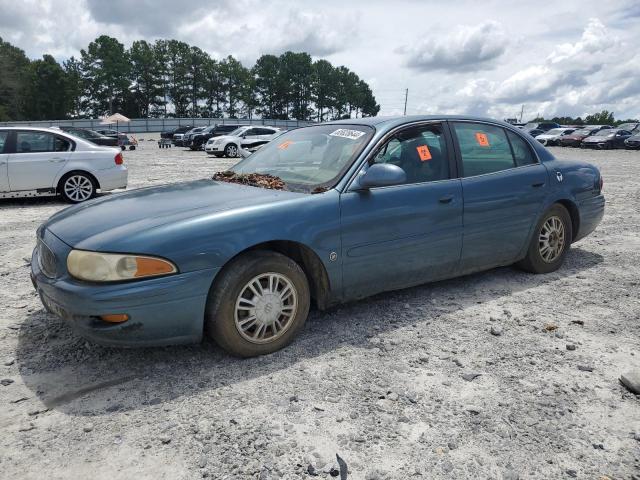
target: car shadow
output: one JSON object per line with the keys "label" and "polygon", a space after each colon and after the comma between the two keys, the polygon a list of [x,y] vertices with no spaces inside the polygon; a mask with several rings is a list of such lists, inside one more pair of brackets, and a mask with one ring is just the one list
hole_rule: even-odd
{"label": "car shadow", "polygon": [[16,361],[25,385],[42,404],[37,408],[58,410],[70,415],[93,416],[142,408],[148,405],[155,405],[207,391],[211,394],[222,387],[270,374],[344,347],[371,348],[370,337],[417,324],[426,336],[439,317],[461,311],[474,305],[501,299],[574,276],[603,262],[603,256],[574,246],[567,257],[564,265],[559,271],[545,275],[533,275],[508,267],[378,295],[322,312],[312,311],[303,332],[289,347],[270,355],[248,359],[240,359],[229,356],[209,341],[194,345],[157,348],[120,349],[92,344],[75,335],[65,323],[41,310],[30,312],[20,325]]}

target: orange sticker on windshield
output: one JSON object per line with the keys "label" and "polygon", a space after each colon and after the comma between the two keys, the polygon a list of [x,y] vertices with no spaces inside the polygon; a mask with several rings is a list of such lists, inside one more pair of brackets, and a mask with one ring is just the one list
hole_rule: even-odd
{"label": "orange sticker on windshield", "polygon": [[419,157],[421,161],[427,161],[432,159],[432,158],[431,154],[427,145],[421,145],[417,147],[416,147]]}
{"label": "orange sticker on windshield", "polygon": [[475,134],[476,140],[478,144],[479,145],[483,147],[488,147],[490,146],[488,138],[486,134],[480,132],[476,132]]}
{"label": "orange sticker on windshield", "polygon": [[288,148],[292,143],[293,145],[293,141],[289,140],[287,140],[279,145],[278,148],[283,150]]}

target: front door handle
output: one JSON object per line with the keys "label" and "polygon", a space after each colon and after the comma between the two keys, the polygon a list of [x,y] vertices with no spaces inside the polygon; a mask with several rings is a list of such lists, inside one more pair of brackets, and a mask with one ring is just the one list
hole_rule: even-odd
{"label": "front door handle", "polygon": [[49,162],[56,163],[64,162],[66,160],[63,158],[55,157],[51,159],[50,158]]}
{"label": "front door handle", "polygon": [[440,203],[446,204],[451,203],[454,197],[452,196],[454,195],[448,195],[441,197],[439,200]]}
{"label": "front door handle", "polygon": [[531,185],[531,186],[535,188],[542,187],[544,184],[544,182],[538,182],[540,183],[535,183]]}

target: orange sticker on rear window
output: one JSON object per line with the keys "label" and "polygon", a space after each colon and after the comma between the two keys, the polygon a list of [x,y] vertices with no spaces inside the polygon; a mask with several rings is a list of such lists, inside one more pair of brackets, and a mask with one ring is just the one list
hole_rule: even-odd
{"label": "orange sticker on rear window", "polygon": [[416,147],[419,157],[421,161],[427,161],[432,159],[432,158],[431,154],[427,145],[421,145],[417,147]]}
{"label": "orange sticker on rear window", "polygon": [[289,140],[287,140],[279,145],[278,148],[283,150],[288,148],[292,143],[293,145],[293,141]]}
{"label": "orange sticker on rear window", "polygon": [[488,147],[490,146],[488,138],[486,134],[481,132],[476,132],[475,134],[476,140],[478,144],[479,145],[483,147]]}

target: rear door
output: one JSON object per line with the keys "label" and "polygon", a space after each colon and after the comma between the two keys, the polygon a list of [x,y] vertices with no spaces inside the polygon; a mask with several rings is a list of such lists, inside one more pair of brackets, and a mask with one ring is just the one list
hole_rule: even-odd
{"label": "rear door", "polygon": [[9,130],[0,130],[0,192],[7,192],[11,189],[9,188],[8,175],[8,155],[5,151],[5,147],[8,146]]}
{"label": "rear door", "polygon": [[498,126],[474,122],[451,122],[455,139],[459,169],[461,173],[464,202],[463,224],[464,228],[461,266],[463,273],[513,263],[525,248],[530,232],[540,213],[548,191],[548,174],[546,168],[539,163],[531,147],[520,135]]}
{"label": "rear door", "polygon": [[15,132],[15,147],[12,153],[8,155],[8,177],[11,191],[32,190],[44,188],[52,188],[57,174],[68,160],[71,148],[71,142],[50,132],[29,130]]}
{"label": "rear door", "polygon": [[454,275],[458,268],[462,243],[462,192],[460,179],[455,179],[452,146],[445,123],[436,123],[405,128],[387,141],[368,163],[392,163],[406,171],[407,179],[404,184],[370,189],[365,191],[346,191],[341,196],[341,219],[344,295],[348,300],[383,291],[423,283],[427,281]]}

